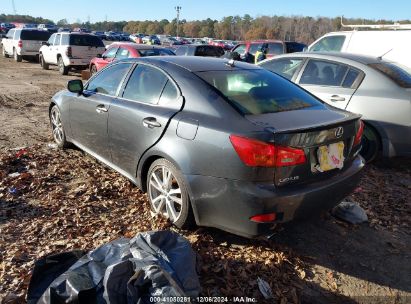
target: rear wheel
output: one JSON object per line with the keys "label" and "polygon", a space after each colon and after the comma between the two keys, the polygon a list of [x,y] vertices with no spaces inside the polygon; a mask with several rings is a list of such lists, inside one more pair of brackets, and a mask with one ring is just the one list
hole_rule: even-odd
{"label": "rear wheel", "polygon": [[60,74],[64,75],[68,75],[69,69],[69,67],[66,67],[64,64],[63,58],[61,57],[59,57],[58,61],[58,65]]}
{"label": "rear wheel", "polygon": [[47,64],[44,60],[43,55],[40,55],[39,60],[40,60],[40,64],[42,68],[42,69],[47,70],[49,69],[49,64]]}
{"label": "rear wheel", "polygon": [[69,144],[66,139],[65,133],[61,118],[61,114],[59,108],[55,105],[51,108],[50,115],[50,119],[52,127],[52,131],[54,140],[59,148],[66,148]]}
{"label": "rear wheel", "polygon": [[167,218],[175,225],[180,228],[185,228],[189,227],[194,223],[194,219],[188,195],[187,188],[180,172],[172,163],[165,159],[157,159],[149,168],[147,179],[147,186],[148,196],[152,210],[157,214],[159,214]]}
{"label": "rear wheel", "polygon": [[97,69],[95,65],[92,65],[90,69],[90,76],[92,76],[97,73]]}
{"label": "rear wheel", "polygon": [[20,62],[22,61],[22,57],[20,54],[19,56],[16,49],[14,49],[14,59],[16,62]]}
{"label": "rear wheel", "polygon": [[6,53],[5,48],[3,45],[2,50],[2,54],[4,58],[9,58],[9,55]]}
{"label": "rear wheel", "polygon": [[381,147],[381,145],[378,134],[376,132],[373,128],[367,125],[365,125],[361,143],[362,144],[362,148],[360,153],[367,163],[371,162],[377,158]]}

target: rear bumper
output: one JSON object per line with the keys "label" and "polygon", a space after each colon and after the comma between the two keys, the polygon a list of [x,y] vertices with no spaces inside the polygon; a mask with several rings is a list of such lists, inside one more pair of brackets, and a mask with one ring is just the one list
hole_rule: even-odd
{"label": "rear bumper", "polygon": [[189,186],[190,195],[197,224],[203,226],[215,227],[230,232],[247,237],[254,237],[269,233],[273,224],[264,224],[252,222],[248,219],[255,215],[276,212],[278,218],[277,223],[289,221],[298,218],[302,218],[332,208],[353,191],[359,182],[360,172],[364,165],[363,159],[358,156],[347,169],[329,179],[305,185],[288,186],[283,188],[276,187],[271,183],[254,183],[246,181],[224,179],[206,176],[190,175],[185,176]]}
{"label": "rear bumper", "polygon": [[39,55],[39,52],[37,51],[27,51],[23,49],[17,49],[17,54],[23,56],[30,56],[35,57]]}
{"label": "rear bumper", "polygon": [[67,58],[67,57],[63,59],[65,66],[70,66],[85,67],[85,68],[89,66],[91,60],[87,59],[68,58]]}

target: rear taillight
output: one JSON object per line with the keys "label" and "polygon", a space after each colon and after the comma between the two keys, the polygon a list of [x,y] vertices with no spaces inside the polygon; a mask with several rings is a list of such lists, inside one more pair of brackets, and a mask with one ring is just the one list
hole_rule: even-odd
{"label": "rear taillight", "polygon": [[23,47],[23,43],[22,40],[19,40],[18,43],[18,47],[21,48]]}
{"label": "rear taillight", "polygon": [[66,49],[66,53],[67,57],[70,57],[68,58],[72,57],[72,48],[71,47],[67,47]]}
{"label": "rear taillight", "polygon": [[353,145],[355,146],[361,143],[361,141],[364,129],[364,125],[363,121],[360,120],[360,124],[354,139],[354,141]]}
{"label": "rear taillight", "polygon": [[270,213],[266,214],[261,214],[253,216],[250,219],[251,221],[259,223],[263,223],[274,222],[276,219],[276,213]]}
{"label": "rear taillight", "polygon": [[276,146],[272,144],[253,139],[234,135],[230,135],[230,140],[235,150],[244,164],[248,166],[265,167],[277,167],[290,166],[305,163],[306,161],[304,150],[288,147]]}

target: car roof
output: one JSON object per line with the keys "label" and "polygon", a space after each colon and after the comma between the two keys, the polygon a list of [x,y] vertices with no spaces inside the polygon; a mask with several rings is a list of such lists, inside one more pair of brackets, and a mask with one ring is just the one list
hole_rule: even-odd
{"label": "car roof", "polygon": [[341,52],[297,52],[295,53],[291,53],[287,54],[279,55],[273,58],[294,57],[302,57],[319,58],[323,59],[336,60],[341,59],[354,61],[360,63],[367,65],[373,63],[379,62],[383,59],[376,57],[358,54],[349,53]]}
{"label": "car roof", "polygon": [[141,61],[149,63],[160,66],[164,66],[167,64],[172,64],[180,67],[192,72],[215,71],[221,71],[244,70],[249,70],[262,69],[255,65],[250,64],[238,61],[234,61],[234,65],[232,66],[228,64],[229,60],[225,59],[208,57],[188,56],[152,56],[154,57],[132,58],[121,60],[131,62],[137,61]]}
{"label": "car roof", "polygon": [[150,49],[170,49],[165,47],[160,46],[143,44],[137,44],[133,42],[115,42],[111,44],[106,47],[108,48],[112,46],[126,46],[134,48],[139,50]]}

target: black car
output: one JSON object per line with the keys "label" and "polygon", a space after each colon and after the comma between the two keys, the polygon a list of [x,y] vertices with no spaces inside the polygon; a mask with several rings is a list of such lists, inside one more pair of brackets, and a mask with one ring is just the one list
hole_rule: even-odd
{"label": "black car", "polygon": [[81,80],[70,80],[67,90],[56,94],[52,99],[49,110],[54,138],[59,147],[65,147],[71,142],[122,174],[147,193],[153,211],[166,217],[179,228],[193,224],[215,227],[247,237],[268,233],[273,224],[288,221],[333,207],[354,190],[359,181],[359,174],[364,164],[363,159],[358,154],[361,147],[362,123],[358,115],[327,105],[291,82],[276,74],[253,65],[224,59],[186,56],[165,56],[126,59],[110,64],[92,77],[84,86]]}
{"label": "black car", "polygon": [[175,51],[176,55],[183,56],[193,56],[212,57],[222,57],[225,53],[224,49],[223,48],[219,46],[207,45],[193,45],[189,44],[191,45],[185,45],[177,47]]}

